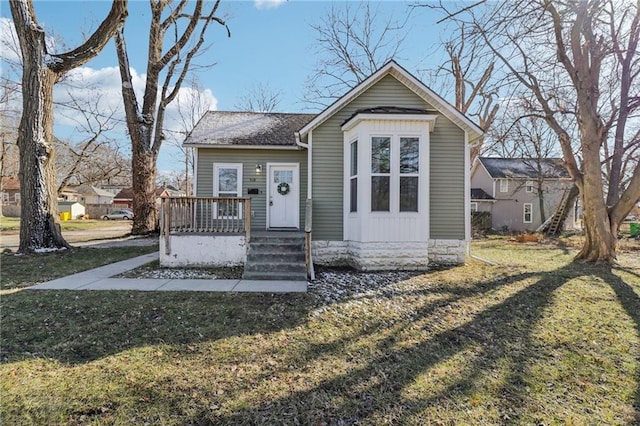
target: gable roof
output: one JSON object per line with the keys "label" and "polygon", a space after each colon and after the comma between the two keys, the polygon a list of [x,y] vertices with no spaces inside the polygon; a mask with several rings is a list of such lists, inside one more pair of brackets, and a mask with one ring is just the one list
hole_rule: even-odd
{"label": "gable roof", "polygon": [[184,141],[183,146],[270,146],[296,147],[295,132],[316,116],[312,114],[284,113],[249,112],[212,111],[207,111],[199,121]]}
{"label": "gable roof", "polygon": [[18,177],[5,176],[3,177],[2,178],[2,189],[5,190],[11,190],[15,191],[20,190],[20,183]]}
{"label": "gable roof", "polygon": [[[545,158],[541,159],[519,158],[503,158],[479,157],[478,160],[484,167],[492,178],[508,178],[517,179],[536,178],[540,177],[545,178],[571,178],[568,173],[561,158]],[[538,167],[541,167],[542,177],[538,173]]]}
{"label": "gable roof", "polygon": [[114,194],[110,192],[94,186],[90,185],[82,185],[80,186],[75,188],[75,191],[81,194],[92,194],[101,197],[108,197],[113,198]]}
{"label": "gable roof", "polygon": [[391,60],[370,76],[333,103],[302,128],[300,130],[300,135],[304,136],[312,130],[320,125],[344,107],[387,75],[391,75],[449,119],[465,131],[469,135],[468,142],[474,141],[483,135],[482,129],[463,114],[410,73],[393,60]]}

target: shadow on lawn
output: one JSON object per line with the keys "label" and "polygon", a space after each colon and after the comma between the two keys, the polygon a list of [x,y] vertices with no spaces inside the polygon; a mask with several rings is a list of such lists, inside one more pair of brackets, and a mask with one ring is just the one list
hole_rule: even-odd
{"label": "shadow on lawn", "polygon": [[[540,353],[532,337],[533,330],[552,301],[554,292],[572,279],[587,275],[599,276],[614,289],[621,303],[640,330],[640,302],[638,297],[624,281],[604,269],[573,263],[556,270],[537,274],[520,274],[497,280],[477,289],[476,294],[488,292],[507,284],[534,277],[539,279],[498,304],[482,311],[470,320],[457,327],[447,329],[410,347],[397,346],[400,337],[397,332],[378,342],[376,354],[363,367],[335,376],[308,390],[295,392],[284,398],[270,400],[262,406],[249,408],[224,417],[203,413],[199,419],[221,424],[257,423],[276,424],[286,423],[282,418],[274,417],[274,413],[297,413],[300,424],[350,424],[380,421],[377,415],[385,416],[385,421],[398,424],[413,423],[423,410],[435,405],[445,407],[459,395],[470,395],[474,388],[482,383],[487,374],[509,365],[509,370],[496,394],[501,395],[498,410],[505,422],[511,424],[532,419],[519,419],[529,402],[529,391],[526,385],[529,365]],[[420,376],[441,363],[450,361],[457,356],[467,357],[469,351],[472,355],[461,372],[454,377],[447,377],[450,383],[430,396],[409,401],[404,393],[407,387],[415,384]],[[445,300],[425,305],[416,320],[428,319],[435,309],[472,295],[475,291],[464,291]],[[323,350],[336,351],[336,345],[324,348],[315,348],[315,358],[325,357]],[[636,389],[636,413],[640,406],[637,401],[640,390]],[[403,325],[411,328],[413,322]]]}
{"label": "shadow on lawn", "polygon": [[[346,424],[374,422],[379,415],[396,424],[415,422],[415,416],[436,405],[446,407],[450,401],[461,395],[469,396],[485,379],[487,374],[509,366],[497,393],[501,396],[496,408],[509,424],[531,420],[519,418],[529,402],[527,386],[528,367],[539,355],[532,333],[552,301],[554,292],[572,279],[587,275],[596,275],[611,287],[640,334],[640,298],[627,283],[607,269],[572,263],[556,270],[539,273],[516,273],[467,288],[444,285],[436,285],[420,290],[393,292],[383,297],[441,295],[422,304],[411,320],[391,326],[384,322],[373,323],[358,332],[325,344],[307,345],[290,355],[307,366],[330,356],[343,355],[343,350],[353,341],[384,330],[394,330],[376,341],[370,357],[347,372],[340,373],[304,391],[292,391],[283,398],[263,398],[264,405],[244,408],[226,416],[205,408],[199,413],[188,415],[184,423],[205,424],[282,424],[296,421],[302,424]],[[3,360],[15,361],[36,356],[54,358],[66,363],[81,364],[135,347],[158,344],[187,344],[245,335],[292,329],[308,321],[310,310],[319,307],[312,295],[257,295],[241,294],[102,292],[52,292],[25,292],[5,297],[3,301]],[[487,297],[492,292],[532,278],[538,280],[526,285],[501,301],[460,322],[459,326],[437,329],[435,322],[442,310],[471,297]],[[463,369],[453,377],[448,377],[441,389],[431,389],[429,394],[408,400],[405,393],[407,388],[416,384],[421,375],[457,357],[468,357]],[[413,345],[401,346],[402,332],[417,324],[424,327],[425,337]],[[182,397],[160,387],[155,397],[167,403]],[[636,387],[635,400],[636,420],[640,422],[640,389]],[[237,383],[238,393],[255,384]],[[354,294],[351,299],[368,299],[370,295]],[[34,301],[38,311],[33,315],[24,315],[33,309]],[[293,413],[291,418],[278,417],[284,412]],[[640,384],[640,374],[635,383]]]}

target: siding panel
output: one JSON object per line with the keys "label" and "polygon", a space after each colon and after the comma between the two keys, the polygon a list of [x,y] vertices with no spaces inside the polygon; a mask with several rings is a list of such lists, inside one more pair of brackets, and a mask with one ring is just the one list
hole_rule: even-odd
{"label": "siding panel", "polygon": [[[213,163],[243,163],[243,169],[242,197],[251,197],[253,215],[252,220],[252,229],[259,230],[266,230],[266,215],[267,171],[266,164],[279,162],[284,163],[299,163],[300,197],[300,228],[304,229],[305,211],[305,203],[307,195],[307,150],[301,150],[228,149],[215,149],[199,148],[197,168],[198,175],[196,195],[202,197],[213,197]],[[258,188],[261,192],[257,195],[247,195],[248,188]],[[259,175],[254,171],[257,163],[262,164],[263,170]]]}

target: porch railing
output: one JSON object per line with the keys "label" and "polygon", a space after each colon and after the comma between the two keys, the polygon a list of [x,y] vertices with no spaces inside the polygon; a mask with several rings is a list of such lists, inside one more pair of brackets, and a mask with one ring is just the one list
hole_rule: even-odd
{"label": "porch railing", "polygon": [[250,241],[251,217],[251,199],[236,197],[170,197],[162,199],[161,232],[166,238],[173,233],[245,233],[246,241]]}

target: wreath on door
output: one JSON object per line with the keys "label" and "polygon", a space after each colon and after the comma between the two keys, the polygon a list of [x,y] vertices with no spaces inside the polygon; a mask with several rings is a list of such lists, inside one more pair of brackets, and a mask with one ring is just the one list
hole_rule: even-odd
{"label": "wreath on door", "polygon": [[284,182],[282,182],[277,186],[277,190],[279,194],[284,195],[288,194],[290,191],[290,187],[288,183]]}

